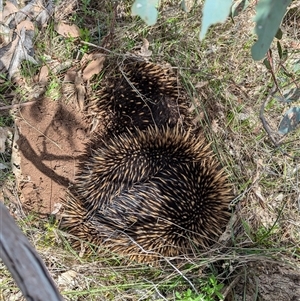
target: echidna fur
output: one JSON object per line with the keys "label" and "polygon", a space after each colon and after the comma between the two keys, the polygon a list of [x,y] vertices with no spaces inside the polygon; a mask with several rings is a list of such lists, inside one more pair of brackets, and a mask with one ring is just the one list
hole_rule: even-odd
{"label": "echidna fur", "polygon": [[137,130],[133,133],[129,132],[108,139],[102,142],[102,146],[92,152],[94,153],[83,163],[79,174],[76,179],[77,187],[77,191],[84,200],[85,204],[90,210],[101,209],[102,205],[106,205],[114,194],[130,187],[134,183],[146,181],[160,170],[176,168],[180,164],[196,160],[207,160],[212,154],[210,147],[203,138],[196,139],[188,132],[186,132],[178,126],[172,129],[168,127],[161,129],[154,127],[150,127],[144,131]]}
{"label": "echidna fur", "polygon": [[106,135],[118,135],[128,130],[132,132],[136,129],[144,130],[149,126],[166,126],[173,127],[179,123],[184,124],[187,118],[186,97],[178,83],[177,78],[166,69],[155,64],[142,61],[134,61],[127,59],[119,66],[120,72],[110,77],[109,80],[110,84],[106,85],[99,93],[99,98],[96,98],[88,104],[88,110],[94,116],[101,116],[101,123],[106,122],[105,127],[107,132]]}
{"label": "echidna fur", "polygon": [[231,199],[231,191],[224,172],[220,167],[205,139],[195,137],[178,126],[171,128],[166,126],[161,128],[155,127],[150,127],[143,131],[139,130],[122,134],[104,141],[102,146],[98,148],[86,163],[77,180],[77,196],[70,195],[66,208],[63,225],[71,233],[96,245],[106,246],[113,251],[126,255],[135,260],[143,262],[150,261],[161,256],[178,256],[184,254],[191,254],[196,250],[212,244],[222,232],[229,218],[228,206]]}

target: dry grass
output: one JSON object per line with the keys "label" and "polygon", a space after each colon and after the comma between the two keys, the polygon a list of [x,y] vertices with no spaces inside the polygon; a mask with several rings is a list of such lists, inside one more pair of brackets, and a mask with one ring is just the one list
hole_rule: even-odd
{"label": "dry grass", "polygon": [[[170,1],[164,4],[158,23],[149,29],[141,21],[128,16],[130,4],[122,2],[117,8],[117,17],[114,21],[113,6],[107,0],[103,6],[86,2],[87,7],[78,2],[78,9],[67,17],[89,33],[85,38],[90,43],[106,40],[105,45],[120,58],[127,52],[136,52],[145,37],[150,42],[151,61],[162,63],[168,62],[174,67],[190,98],[195,112],[195,121],[201,124],[217,155],[227,170],[236,196],[232,202],[234,214],[225,238],[227,245],[222,248],[213,249],[186,263],[175,266],[166,260],[160,267],[151,267],[130,262],[106,251],[99,255],[95,254],[87,258],[81,258],[68,244],[67,236],[58,230],[56,224],[33,216],[24,217],[16,205],[8,205],[19,217],[19,224],[43,258],[66,300],[177,300],[174,292],[183,292],[190,288],[198,291],[202,289],[201,279],[206,279],[214,275],[224,286],[223,292],[229,300],[270,300],[272,294],[268,288],[269,282],[261,279],[265,277],[271,282],[275,280],[280,270],[284,283],[281,288],[292,290],[285,281],[300,283],[300,179],[299,162],[300,152],[299,127],[282,139],[281,147],[274,147],[259,118],[260,108],[274,82],[271,75],[261,62],[253,62],[250,52],[255,37],[252,33],[254,8],[253,4],[232,23],[230,20],[211,29],[204,42],[198,42],[201,8],[196,6],[187,16],[177,8],[177,3]],[[43,29],[47,34],[39,33],[39,46],[37,52],[50,57],[64,57],[72,63],[72,58],[86,49],[83,44],[62,39],[50,28]],[[299,23],[293,21],[300,16],[300,12],[296,10],[288,16],[283,24],[284,37],[282,43],[288,48],[289,58],[284,64],[291,71],[292,63],[300,59],[299,48]],[[0,271],[0,296],[6,300],[23,300],[7,272],[2,265]],[[265,116],[275,133],[281,117],[289,106],[272,100],[266,105]],[[293,72],[293,77],[287,77],[279,70],[274,73],[282,88],[286,87],[299,80],[300,72]],[[274,295],[272,300],[293,300],[287,296]],[[274,64],[279,67],[279,61],[274,44]],[[113,38],[106,36],[113,28],[114,34]],[[294,280],[288,276],[294,274]]]}

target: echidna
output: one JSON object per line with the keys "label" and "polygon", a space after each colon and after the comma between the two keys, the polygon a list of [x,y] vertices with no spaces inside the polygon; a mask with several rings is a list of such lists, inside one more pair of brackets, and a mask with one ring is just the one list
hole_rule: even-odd
{"label": "echidna", "polygon": [[184,130],[179,126],[172,127],[165,126],[161,127],[149,127],[142,131],[138,130],[126,133],[107,139],[91,156],[85,164],[78,179],[76,196],[70,195],[66,208],[63,226],[71,233],[98,246],[105,246],[117,252],[139,261],[150,261],[161,256],[172,256],[187,255],[214,242],[222,232],[230,216],[228,208],[231,197],[230,188],[223,170],[219,166],[210,149],[209,144],[202,138],[196,138],[189,132]]}
{"label": "echidna", "polygon": [[128,131],[132,132],[136,129],[144,130],[150,125],[159,127],[164,126],[168,126],[173,127],[179,123],[184,124],[188,119],[187,115],[186,98],[174,74],[168,69],[152,63],[137,60],[127,59],[119,66],[119,72],[111,74],[114,70],[109,73],[105,86],[101,89],[96,98],[88,104],[88,110],[91,115],[97,118],[101,118],[101,122],[105,123],[106,137],[118,135]]}

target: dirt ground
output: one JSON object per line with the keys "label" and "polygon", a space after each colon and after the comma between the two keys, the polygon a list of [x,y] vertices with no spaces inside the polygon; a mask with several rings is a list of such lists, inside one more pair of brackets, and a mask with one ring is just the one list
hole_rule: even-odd
{"label": "dirt ground", "polygon": [[73,183],[79,157],[84,150],[85,144],[88,140],[87,135],[87,125],[81,113],[75,105],[51,101],[50,99],[44,98],[32,105],[22,108],[16,121],[16,125],[19,137],[16,141],[20,156],[20,166],[21,176],[18,182],[21,193],[21,200],[25,209],[41,214],[49,214],[56,209],[58,209],[67,187]]}
{"label": "dirt ground", "polygon": [[[235,291],[235,298],[231,297],[230,292],[225,300],[248,300],[277,301],[300,301],[300,271],[292,267],[292,266],[268,262],[264,262],[250,263],[248,269],[241,272],[232,283],[232,285],[236,285],[234,289]],[[234,299],[237,297],[238,295],[238,299]]]}

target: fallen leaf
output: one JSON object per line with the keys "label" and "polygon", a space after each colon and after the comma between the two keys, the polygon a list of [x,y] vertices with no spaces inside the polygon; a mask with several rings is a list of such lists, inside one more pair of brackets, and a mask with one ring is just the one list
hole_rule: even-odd
{"label": "fallen leaf", "polygon": [[18,185],[22,180],[23,178],[22,176],[21,167],[20,169],[21,163],[21,158],[17,141],[19,140],[19,132],[17,126],[15,126],[13,140],[12,150],[11,161],[12,171],[15,176]]}
{"label": "fallen leaf", "polygon": [[93,59],[92,54],[84,53],[81,60],[80,59],[80,63],[81,67],[85,66],[89,61]]}
{"label": "fallen leaf", "polygon": [[54,209],[51,213],[52,215],[56,215],[60,210],[62,208],[62,204],[60,203],[55,203],[54,205]]}
{"label": "fallen leaf", "polygon": [[80,36],[80,31],[79,27],[74,24],[73,25],[69,25],[65,23],[61,22],[62,23],[58,23],[55,27],[55,30],[61,35],[65,37],[71,37],[75,38]]}
{"label": "fallen leaf", "polygon": [[40,83],[46,83],[48,82],[48,78],[49,72],[48,67],[44,65],[45,66],[42,66],[39,73],[39,77],[38,79]]}
{"label": "fallen leaf", "polygon": [[230,218],[230,223],[228,223],[225,230],[221,236],[219,237],[218,241],[220,244],[224,244],[229,241],[232,236],[232,227],[237,221],[237,215],[232,215],[231,220]]}
{"label": "fallen leaf", "polygon": [[143,57],[150,57],[152,55],[152,51],[150,50],[149,49],[149,41],[145,38],[141,39],[143,40],[143,44],[139,52],[139,55]]}
{"label": "fallen leaf", "polygon": [[17,14],[15,15],[14,20],[15,23],[18,24],[22,21],[29,18],[38,24],[38,26],[44,26],[47,22],[49,18],[53,13],[54,9],[53,1],[48,1],[49,3],[45,6],[42,4],[40,0],[34,0],[29,2],[26,6],[19,10]]}
{"label": "fallen leaf", "polygon": [[34,19],[38,24],[40,27],[44,27],[47,26],[49,18],[53,15],[54,11],[54,1],[48,1],[48,3],[46,6],[42,5],[37,1],[37,3],[35,6],[36,17]]}
{"label": "fallen leaf", "polygon": [[20,31],[25,29],[27,31],[34,30],[34,25],[31,21],[27,20],[23,20],[25,21],[21,21],[19,24],[18,23],[16,27],[18,35],[20,32]]}
{"label": "fallen leaf", "polygon": [[198,82],[195,86],[195,88],[199,89],[203,88],[203,87],[208,85],[209,82],[207,81],[200,81],[202,82]]}
{"label": "fallen leaf", "polygon": [[65,272],[58,276],[58,278],[57,282],[59,286],[67,286],[67,287],[71,286],[71,287],[75,285],[75,281],[76,281],[77,274],[76,272],[72,270],[69,270]]}
{"label": "fallen leaf", "polygon": [[34,36],[35,24],[42,26],[47,22],[54,9],[53,1],[48,1],[49,3],[45,7],[40,0],[31,0],[26,6],[19,10],[11,1],[5,1],[5,6],[1,7],[0,18],[1,22],[0,27],[0,40],[2,48],[0,50],[0,72],[7,72],[10,80],[18,71],[20,64],[23,60],[28,60],[35,64],[37,63],[33,57],[34,51],[33,43],[32,41]]}
{"label": "fallen leaf", "polygon": [[103,55],[99,56],[94,56],[94,59],[88,63],[88,65],[84,68],[83,73],[83,80],[86,81],[90,80],[91,79],[93,75],[99,74],[99,72],[103,69],[103,65],[105,60],[105,56]]}
{"label": "fallen leaf", "polygon": [[54,20],[59,21],[65,19],[66,19],[67,16],[73,13],[75,8],[77,5],[77,0],[69,0],[67,1],[57,1],[55,7],[54,16]]}
{"label": "fallen leaf", "polygon": [[256,186],[254,189],[252,189],[254,193],[257,197],[261,206],[261,207],[265,209],[265,199],[261,192],[261,187],[257,185]]}
{"label": "fallen leaf", "polygon": [[[10,79],[18,72],[20,64],[23,60],[27,60],[35,64],[37,64],[36,60],[31,56],[33,47],[33,41],[32,43],[33,35],[33,31],[28,31],[23,26],[20,30],[18,35],[15,35],[15,39],[7,45],[0,49],[0,71],[4,71],[8,72],[9,78]],[[25,27],[29,24],[26,22]]]}
{"label": "fallen leaf", "polygon": [[18,12],[18,8],[12,3],[8,1],[6,1],[4,8],[3,6],[3,11],[0,11],[0,20],[5,21],[8,16],[14,13]]}
{"label": "fallen leaf", "polygon": [[0,44],[2,47],[8,44],[11,40],[12,36],[10,28],[4,24],[0,22]]}

